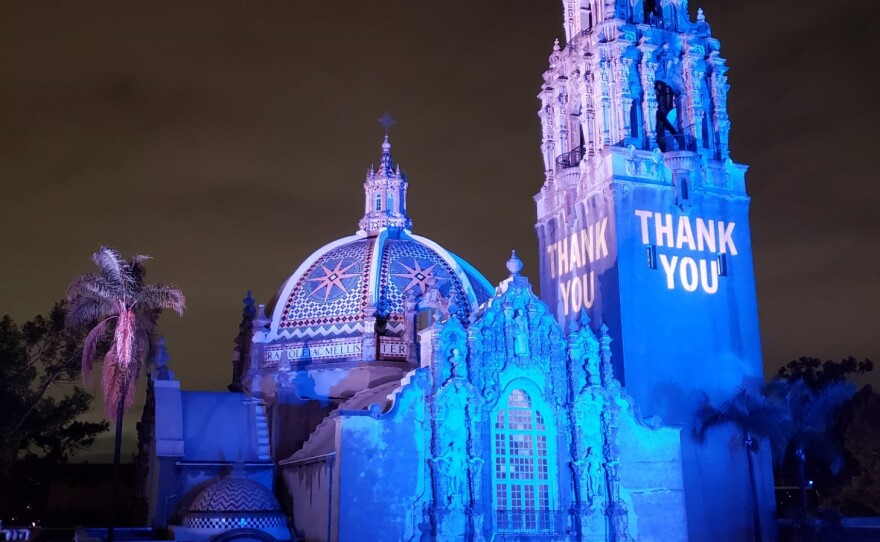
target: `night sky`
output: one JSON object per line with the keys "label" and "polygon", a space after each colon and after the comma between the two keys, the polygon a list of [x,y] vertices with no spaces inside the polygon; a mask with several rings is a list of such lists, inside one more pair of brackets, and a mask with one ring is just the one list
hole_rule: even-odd
{"label": "night sky", "polygon": [[[378,161],[383,128],[375,121],[386,109],[399,121],[391,130],[394,157],[409,175],[409,209],[415,233],[429,237],[473,263],[493,284],[504,278],[509,249],[516,247],[537,284],[534,195],[543,183],[537,94],[555,37],[565,42],[559,0],[425,1],[191,3],[2,3],[0,16],[0,310],[21,322],[52,307],[75,275],[95,270],[89,256],[102,244],[150,256],[148,281],[176,283],[189,299],[184,319],[170,312],[162,317],[173,369],[185,388],[223,389],[229,381],[231,351],[247,289],[265,304],[308,254],[328,242],[354,232],[363,211],[362,181],[369,165]],[[880,4],[875,0],[811,0],[807,2],[707,0],[690,5],[692,17],[701,5],[730,68],[731,158],[751,166],[747,177],[765,368],[771,375],[779,365],[802,355],[836,359],[851,355],[880,360],[880,212],[880,181],[877,177],[880,111],[875,92]],[[139,405],[128,417],[127,449],[134,449],[133,424],[140,415]]]}

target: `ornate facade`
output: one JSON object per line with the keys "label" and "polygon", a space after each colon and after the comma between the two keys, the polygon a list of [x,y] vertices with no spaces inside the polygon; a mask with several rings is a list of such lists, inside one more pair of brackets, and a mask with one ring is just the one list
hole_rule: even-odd
{"label": "ornate facade", "polygon": [[[238,510],[206,510],[207,495],[224,494],[246,482],[273,487],[290,515],[291,537],[304,540],[500,540],[506,539],[611,540],[686,540],[679,430],[644,422],[614,376],[608,328],[593,333],[586,312],[564,332],[546,305],[534,295],[515,255],[506,263],[511,276],[493,289],[473,267],[429,240],[412,234],[405,210],[406,177],[390,167],[390,144],[386,137],[379,170],[371,170],[364,186],[366,209],[359,233],[320,248],[288,278],[269,311],[247,296],[233,363],[232,393],[183,392],[163,363],[153,376],[150,401],[153,431],[145,431],[150,483],[146,484],[153,526],[172,525],[178,540],[207,538],[223,520],[243,529],[277,521],[277,508],[265,503],[258,519]],[[383,190],[392,185],[396,207]]]}
{"label": "ornate facade", "polygon": [[[356,233],[320,247],[293,272],[267,307],[247,296],[234,354],[231,393],[184,392],[167,369],[154,373],[143,434],[150,520],[154,527],[170,526],[178,540],[284,539],[277,529],[279,507],[288,516],[289,538],[305,540],[582,540],[627,541],[741,540],[750,531],[750,512],[730,434],[720,432],[702,449],[689,438],[690,417],[701,396],[718,397],[761,376],[743,167],[729,160],[725,65],[702,12],[690,23],[686,0],[563,0],[567,43],[555,45],[539,96],[545,181],[536,197],[542,299],[536,297],[515,253],[507,263],[509,277],[494,288],[466,261],[428,239],[414,234],[406,203],[409,181],[392,159],[386,132],[378,168],[370,168],[364,182],[364,212]],[[245,510],[227,510],[206,497],[247,485],[271,531]],[[239,521],[222,532],[204,530],[222,520]],[[255,489],[273,490],[277,503]]]}
{"label": "ornate facade", "polygon": [[[727,111],[728,69],[702,9],[691,20],[687,0],[563,0],[566,43],[554,45],[539,93],[545,183],[535,196],[540,257],[540,294],[562,326],[578,319],[581,310],[610,329],[615,373],[644,414],[689,429],[698,404],[707,397],[718,403],[739,388],[755,388],[764,383],[745,178],[747,166],[732,162],[729,145],[730,121]],[[747,520],[753,505],[745,478],[739,475],[745,457],[729,450],[730,433],[717,433],[706,445],[695,443],[686,430],[683,445],[690,539],[739,541],[750,528]],[[773,526],[773,491],[769,452],[759,458],[759,503],[765,526]]]}

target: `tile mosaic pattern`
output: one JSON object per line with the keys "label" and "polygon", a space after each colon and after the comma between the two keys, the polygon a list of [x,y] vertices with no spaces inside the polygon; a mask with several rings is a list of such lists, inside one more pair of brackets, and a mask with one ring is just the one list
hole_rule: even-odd
{"label": "tile mosaic pattern", "polygon": [[367,303],[369,269],[375,237],[351,242],[331,250],[315,261],[303,275],[286,301],[279,329],[337,325],[364,319],[364,308]]}

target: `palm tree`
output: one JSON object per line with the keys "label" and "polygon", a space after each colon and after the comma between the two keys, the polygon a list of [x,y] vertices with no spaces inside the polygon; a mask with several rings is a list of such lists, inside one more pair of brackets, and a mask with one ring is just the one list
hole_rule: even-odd
{"label": "palm tree", "polygon": [[800,493],[803,517],[806,518],[809,512],[806,489],[807,485],[805,471],[808,450],[825,462],[833,474],[837,474],[843,466],[843,458],[829,431],[833,423],[833,416],[840,406],[852,398],[855,393],[855,386],[845,381],[833,381],[826,383],[815,389],[811,387],[801,378],[790,380],[781,378],[772,380],[765,388],[766,393],[787,409],[790,426],[781,450],[782,455],[791,450],[797,462]]}
{"label": "palm tree", "polygon": [[[98,273],[82,275],[73,280],[67,291],[69,306],[66,321],[67,327],[93,326],[84,341],[82,361],[83,377],[88,381],[94,360],[98,357],[98,347],[105,335],[112,328],[112,338],[103,356],[102,383],[105,408],[109,418],[116,423],[114,458],[114,481],[116,481],[120,456],[123,412],[133,403],[136,382],[153,346],[158,318],[163,309],[172,309],[182,316],[185,305],[185,298],[181,291],[173,286],[144,284],[145,270],[143,263],[150,257],[137,254],[128,262],[113,248],[102,246],[92,257],[99,269]],[[113,542],[113,522],[112,515],[107,540]]]}
{"label": "palm tree", "polygon": [[784,433],[789,424],[787,410],[764,395],[756,395],[742,389],[716,409],[707,399],[697,412],[693,434],[698,442],[704,441],[709,430],[713,427],[730,424],[734,425],[742,436],[742,442],[746,452],[749,480],[753,503],[753,520],[755,542],[762,542],[762,537],[753,454],[757,451],[761,440],[767,438],[774,448],[780,446],[781,442],[777,437]]}

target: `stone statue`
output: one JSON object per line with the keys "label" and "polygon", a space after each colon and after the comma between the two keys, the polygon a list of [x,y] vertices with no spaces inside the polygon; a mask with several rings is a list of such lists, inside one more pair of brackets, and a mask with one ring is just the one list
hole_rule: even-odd
{"label": "stone statue", "polygon": [[438,466],[440,474],[439,480],[445,487],[441,489],[441,494],[445,494],[449,509],[464,509],[464,482],[467,473],[466,462],[461,444],[456,441],[451,441],[441,455],[428,459]]}
{"label": "stone statue", "polygon": [[518,356],[528,357],[530,355],[529,344],[528,322],[524,315],[522,310],[517,310],[513,320],[514,320],[514,353]]}
{"label": "stone statue", "polygon": [[602,474],[602,469],[601,462],[596,452],[592,448],[587,452],[585,473],[588,497],[591,509],[597,509],[601,503],[602,492],[604,484],[604,478]]}

